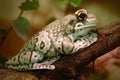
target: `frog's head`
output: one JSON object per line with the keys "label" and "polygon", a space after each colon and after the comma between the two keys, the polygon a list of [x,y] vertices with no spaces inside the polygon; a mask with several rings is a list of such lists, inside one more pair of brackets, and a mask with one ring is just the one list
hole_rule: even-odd
{"label": "frog's head", "polygon": [[64,21],[64,25],[65,23],[67,27],[66,30],[66,31],[68,34],[72,34],[70,33],[80,36],[84,36],[85,35],[92,30],[95,29],[96,25],[97,27],[97,20],[95,16],[91,14],[88,14],[86,10],[84,9],[79,9],[81,10],[77,10],[73,15],[69,15],[64,18],[65,19],[61,21]]}
{"label": "frog's head", "polygon": [[97,23],[97,21],[96,16],[95,16],[92,14],[88,14],[86,10],[84,9],[79,9],[81,10],[77,10],[75,13],[75,14],[77,17],[78,18],[78,22],[76,24],[74,28],[75,29],[75,33],[78,35],[83,36],[85,35],[92,30],[96,29]]}

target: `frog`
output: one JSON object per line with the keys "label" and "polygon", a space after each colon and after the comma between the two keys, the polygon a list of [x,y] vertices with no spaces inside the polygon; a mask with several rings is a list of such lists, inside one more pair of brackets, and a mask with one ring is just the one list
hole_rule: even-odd
{"label": "frog", "polygon": [[37,33],[29,40],[27,41],[18,53],[18,54],[13,57],[7,61],[6,60],[5,66],[6,68],[20,71],[33,70],[39,70],[44,69],[53,70],[55,69],[55,65],[52,63],[54,63],[60,59],[65,55],[69,55],[77,53],[81,50],[83,50],[91,45],[96,42],[97,42],[98,38],[98,36],[97,32],[95,32],[97,25],[97,19],[95,15],[91,14],[88,13],[86,9],[80,9],[75,12],[67,15],[62,18],[56,20],[49,24]]}

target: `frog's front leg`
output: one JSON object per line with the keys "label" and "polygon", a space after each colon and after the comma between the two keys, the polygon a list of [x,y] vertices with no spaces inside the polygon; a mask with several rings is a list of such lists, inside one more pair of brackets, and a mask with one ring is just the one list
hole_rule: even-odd
{"label": "frog's front leg", "polygon": [[74,40],[76,41],[71,40],[75,37],[72,35],[70,36],[72,37],[68,36],[60,38],[56,41],[55,46],[58,51],[63,54],[69,55],[70,54],[76,53],[78,50],[83,49],[89,46],[95,42],[97,41],[98,37],[97,33],[94,33],[92,32],[86,35],[87,36],[80,37],[76,39]]}
{"label": "frog's front leg", "polygon": [[98,39],[98,34],[96,33],[90,32],[90,33],[82,37],[77,38],[77,39],[74,44],[74,49],[72,53],[74,53],[78,51],[78,50],[82,50],[88,47],[92,44],[96,42]]}
{"label": "frog's front leg", "polygon": [[13,69],[21,71],[28,70],[43,69],[54,69],[55,68],[54,65],[50,65],[53,63],[60,58],[58,57],[60,56],[56,56],[56,57],[43,60],[44,59],[44,55],[39,52],[35,51],[26,51],[22,52],[17,55],[11,59],[6,62],[5,67],[12,69]]}

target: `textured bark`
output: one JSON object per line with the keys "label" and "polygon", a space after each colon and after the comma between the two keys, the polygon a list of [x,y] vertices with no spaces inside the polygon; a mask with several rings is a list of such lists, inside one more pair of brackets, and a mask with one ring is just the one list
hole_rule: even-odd
{"label": "textured bark", "polygon": [[[39,80],[64,80],[76,77],[80,74],[77,74],[88,64],[100,56],[103,55],[108,52],[114,49],[119,46],[120,46],[120,24],[114,26],[110,29],[105,29],[105,30],[100,32],[99,30],[99,34],[100,33],[98,41],[94,44],[84,50],[83,51],[76,54],[71,55],[67,56],[65,56],[61,59],[55,62],[54,64],[56,67],[56,69],[54,70],[43,70],[29,71],[33,73],[37,76],[37,77],[33,79],[31,78],[30,80],[38,80],[36,79],[38,76]],[[13,77],[12,80],[18,80],[17,76],[18,77],[20,77],[24,75],[25,74],[21,74],[26,72],[17,72],[13,70],[4,69],[0,69],[0,80],[9,80],[11,79],[6,79],[6,77],[13,76],[14,76],[13,73],[17,75],[16,76],[15,78]],[[23,78],[19,80],[29,80],[25,78],[25,77],[26,76],[22,77]]]}
{"label": "textured bark", "polygon": [[29,74],[25,72],[18,72],[13,70],[5,69],[0,69],[0,80],[39,80],[37,77],[29,73]]}

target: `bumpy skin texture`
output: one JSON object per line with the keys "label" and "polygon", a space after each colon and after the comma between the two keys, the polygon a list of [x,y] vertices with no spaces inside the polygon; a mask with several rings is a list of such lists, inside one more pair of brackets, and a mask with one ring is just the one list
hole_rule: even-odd
{"label": "bumpy skin texture", "polygon": [[92,14],[87,14],[87,12],[85,9],[81,9],[77,11],[73,14],[70,14],[64,17],[53,22],[44,28],[34,36],[33,36],[31,40],[28,41],[16,56],[15,56],[11,59],[6,62],[5,67],[12,69],[18,70],[21,71],[27,70],[44,69],[55,69],[55,66],[51,64],[53,63],[59,59],[61,58],[61,54],[65,55],[69,55],[77,52],[78,50],[83,49],[89,46],[95,42],[97,41],[97,37],[98,37],[97,33],[90,31],[93,30],[94,30],[96,25],[96,20],[95,16],[91,15]]}

